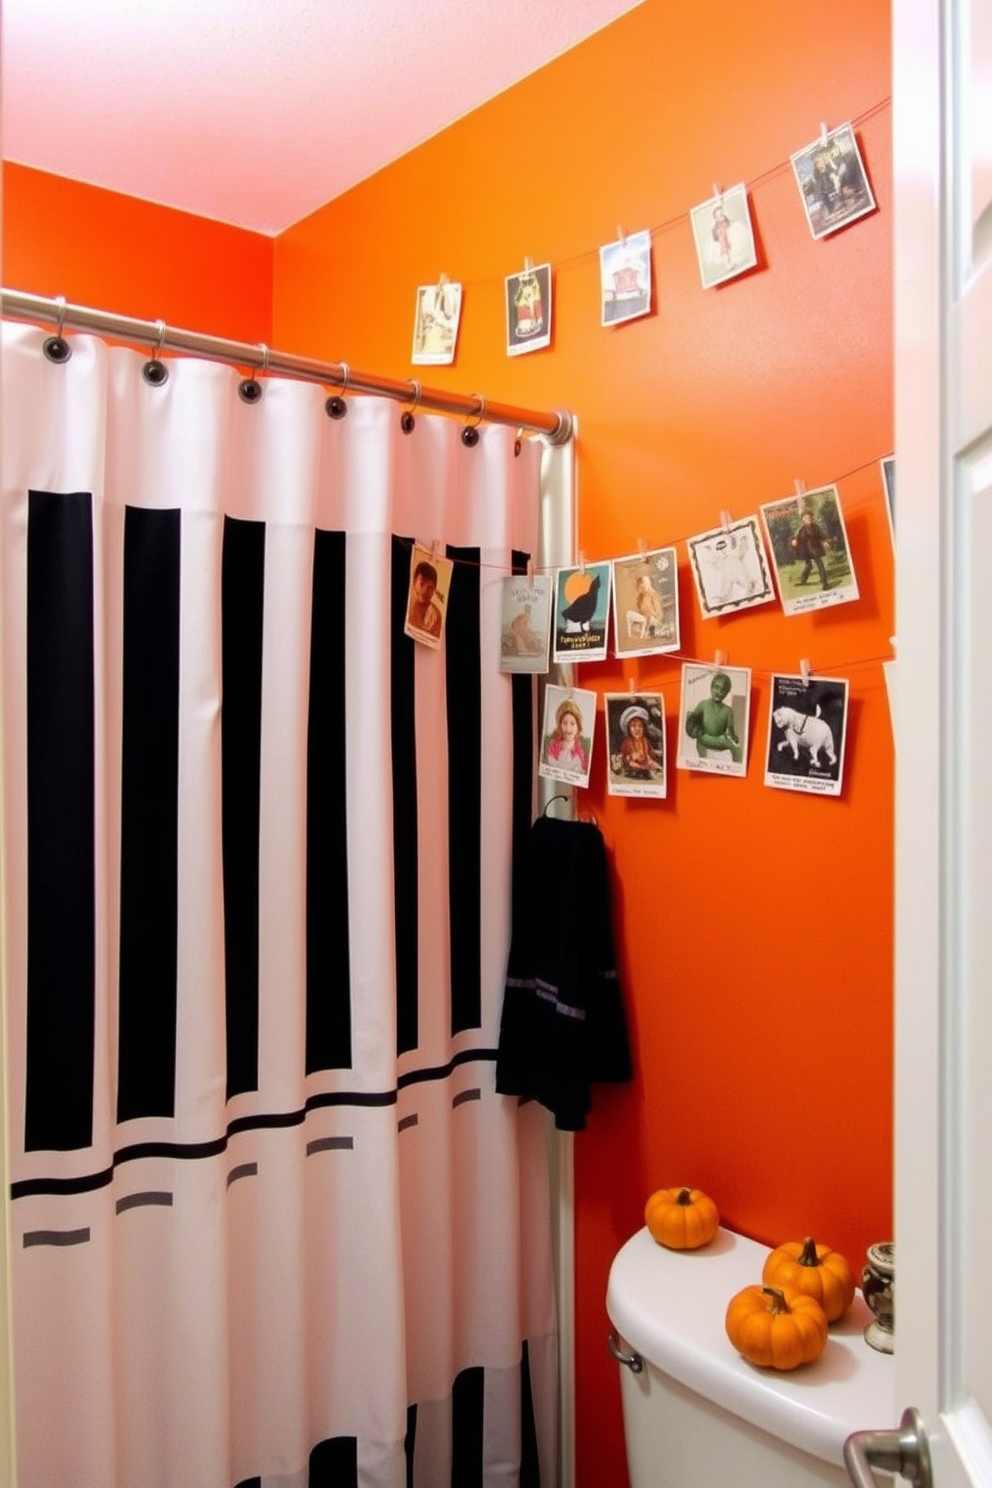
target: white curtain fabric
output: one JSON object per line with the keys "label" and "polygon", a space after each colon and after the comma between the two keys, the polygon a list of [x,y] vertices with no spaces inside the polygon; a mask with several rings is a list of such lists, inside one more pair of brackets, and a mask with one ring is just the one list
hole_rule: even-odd
{"label": "white curtain fabric", "polygon": [[[4,965],[8,998],[15,1379],[20,1488],[502,1488],[555,1486],[556,1347],[543,1112],[494,1094],[494,1061],[510,928],[513,851],[531,811],[531,681],[499,673],[500,581],[537,543],[540,448],[492,426],[468,449],[455,422],[422,415],[405,435],[395,403],[356,397],[342,420],[327,417],[322,388],[267,377],[256,405],[240,400],[235,368],[177,358],[163,387],[144,381],[142,354],[79,335],[64,366],[45,359],[42,330],[3,325],[2,657]],[[455,558],[444,638],[438,651],[402,635],[412,540]]]}

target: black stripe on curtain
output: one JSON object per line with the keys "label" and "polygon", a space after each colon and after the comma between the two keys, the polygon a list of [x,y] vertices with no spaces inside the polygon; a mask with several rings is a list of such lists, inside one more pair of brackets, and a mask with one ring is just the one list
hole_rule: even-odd
{"label": "black stripe on curtain", "polygon": [[222,563],[222,843],[225,931],[227,1075],[227,1099],[258,1087],[259,972],[259,853],[263,611],[264,597],[265,524],[225,516]]}
{"label": "black stripe on curtain", "polygon": [[407,1416],[407,1429],[404,1444],[406,1463],[406,1481],[405,1488],[414,1488],[414,1465],[416,1442],[417,1420],[417,1404],[408,1405]]}
{"label": "black stripe on curtain", "polygon": [[352,1065],[348,875],[345,685],[346,540],[344,532],[315,531],[307,749],[306,1022],[306,1073]]}
{"label": "black stripe on curtain", "polygon": [[478,1365],[461,1371],[455,1378],[452,1395],[452,1453],[451,1488],[482,1488],[484,1467],[483,1446],[484,1404],[484,1369]]}
{"label": "black stripe on curtain", "polygon": [[27,963],[25,1149],[73,1150],[91,1145],[95,1011],[94,716],[93,517],[90,493],[28,492],[27,577]]}
{"label": "black stripe on curtain", "polygon": [[[511,675],[512,697],[512,771],[511,922],[514,927],[524,924],[530,915],[532,907],[528,902],[529,850],[533,811],[535,756],[534,678],[528,674],[516,673]],[[513,573],[526,572],[530,554],[514,550],[512,558]]]}
{"label": "black stripe on curtain", "polygon": [[358,1443],[355,1437],[338,1437],[322,1441],[310,1452],[308,1488],[358,1488]]}
{"label": "black stripe on curtain", "polygon": [[124,530],[120,956],[117,1120],[174,1115],[178,942],[178,827],[180,568],[181,516],[179,510],[126,509]]}
{"label": "black stripe on curtain", "polygon": [[541,1488],[536,1423],[531,1384],[528,1343],[525,1339],[522,1344],[521,1381],[521,1464],[519,1488]]}
{"label": "black stripe on curtain", "polygon": [[482,702],[480,638],[480,549],[447,546],[447,557],[454,561],[445,628],[446,705],[448,748],[448,825],[451,986],[451,1034],[481,1026],[481,832],[482,786],[481,770]]}
{"label": "black stripe on curtain", "polygon": [[418,1039],[418,880],[417,767],[415,725],[415,647],[417,643],[403,633],[409,592],[412,540],[393,537],[391,557],[391,675],[390,700],[393,809],[394,900],[396,978],[397,1054],[416,1048]]}

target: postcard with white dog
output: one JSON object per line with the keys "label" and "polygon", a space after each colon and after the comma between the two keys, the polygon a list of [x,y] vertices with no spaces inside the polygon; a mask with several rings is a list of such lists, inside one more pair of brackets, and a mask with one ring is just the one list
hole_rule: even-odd
{"label": "postcard with white dog", "polygon": [[687,538],[687,546],[701,612],[704,618],[727,614],[775,600],[775,588],[757,517],[751,516],[731,523],[728,517],[723,526]]}
{"label": "postcard with white dog", "polygon": [[782,608],[787,616],[858,600],[859,592],[836,484],[812,490],[801,490],[793,497],[762,505],[761,510],[775,567]]}
{"label": "postcard with white dog", "polygon": [[746,776],[751,678],[750,668],[687,663],[683,665],[677,768],[742,777]]}
{"label": "postcard with white dog", "polygon": [[617,656],[635,656],[667,653],[678,650],[680,643],[677,558],[675,547],[666,547],[612,560],[613,581],[612,585],[615,652]]}
{"label": "postcard with white dog", "polygon": [[773,674],[772,678],[765,782],[767,786],[803,792],[837,796],[841,793],[848,704],[848,682],[842,679]]}
{"label": "postcard with white dog", "polygon": [[664,701],[661,693],[604,693],[607,738],[609,751],[607,779],[609,794],[619,796],[645,796],[663,798],[667,795],[665,764],[665,728]]}

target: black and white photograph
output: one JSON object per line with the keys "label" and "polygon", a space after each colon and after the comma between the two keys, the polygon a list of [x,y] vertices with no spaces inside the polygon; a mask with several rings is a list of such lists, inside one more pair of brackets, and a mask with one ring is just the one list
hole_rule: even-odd
{"label": "black and white photograph", "polygon": [[604,562],[557,569],[556,574],[554,615],[554,637],[553,660],[558,663],[605,660],[607,655],[607,636],[610,605],[610,563]]}
{"label": "black and white photograph", "polygon": [[505,280],[507,355],[516,356],[547,347],[551,339],[552,299],[552,280],[550,262],[536,267],[527,267],[521,272],[507,276]]}
{"label": "black and white photograph", "polygon": [[651,308],[651,238],[648,230],[620,237],[617,241],[601,246],[599,250],[601,295],[601,322],[603,326],[616,325],[648,314]]}
{"label": "black and white photograph", "polygon": [[791,162],[812,236],[820,239],[874,210],[876,205],[852,126],[848,122],[831,131],[822,131],[820,138],[790,156]]}
{"label": "black and white photograph", "polygon": [[691,209],[690,217],[703,288],[709,288],[735,277],[756,266],[757,256],[746,188],[743,184],[738,184]]}
{"label": "black and white photograph", "polygon": [[664,702],[661,693],[635,693],[608,693],[604,695],[608,756],[607,782],[609,795],[665,798],[667,794]]}
{"label": "black and white photograph", "polygon": [[750,668],[684,663],[682,670],[682,680],[677,768],[740,777],[746,776],[751,682]]}
{"label": "black and white photograph", "polygon": [[542,674],[547,672],[549,660],[553,580],[547,575],[521,576],[513,575],[503,579],[501,622],[500,667],[503,672]]}
{"label": "black and white photograph", "polygon": [[848,682],[843,679],[772,674],[765,784],[772,787],[822,795],[841,795],[848,702]]}
{"label": "black and white photograph", "polygon": [[450,364],[454,361],[462,303],[462,286],[442,277],[437,284],[418,287],[417,291],[413,345],[411,360],[413,364],[433,365]]}
{"label": "black and white photograph", "polygon": [[612,563],[613,576],[614,646],[616,656],[635,656],[661,654],[678,650],[680,643],[677,554],[673,546],[614,559]]}
{"label": "black and white photograph", "polygon": [[761,506],[761,510],[775,567],[783,613],[788,616],[855,601],[860,597],[837,486],[829,485]]}
{"label": "black and white photograph", "polygon": [[753,516],[695,535],[686,541],[702,617],[709,618],[742,610],[774,600],[775,592],[768,560],[757,517]]}
{"label": "black and white photograph", "polygon": [[540,776],[574,786],[584,787],[588,785],[592,755],[597,699],[596,691],[562,687],[551,684],[546,687],[540,758],[538,772]]}

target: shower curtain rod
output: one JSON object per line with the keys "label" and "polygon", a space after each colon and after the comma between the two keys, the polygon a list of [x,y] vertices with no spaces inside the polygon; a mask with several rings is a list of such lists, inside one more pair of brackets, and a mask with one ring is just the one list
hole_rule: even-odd
{"label": "shower curtain rod", "polygon": [[424,409],[501,424],[544,435],[552,445],[566,445],[573,435],[573,418],[568,411],[541,412],[487,400],[480,394],[465,395],[423,386],[416,380],[399,381],[359,371],[344,363],[326,363],[286,353],[273,352],[263,343],[244,343],[168,326],[162,321],[149,322],[66,302],[63,296],[51,299],[5,288],[0,291],[0,310],[5,318],[56,325],[59,336],[64,328],[93,331],[126,341],[154,347],[157,355],[162,349],[190,353],[209,359],[331,386],[347,391],[380,395]]}

